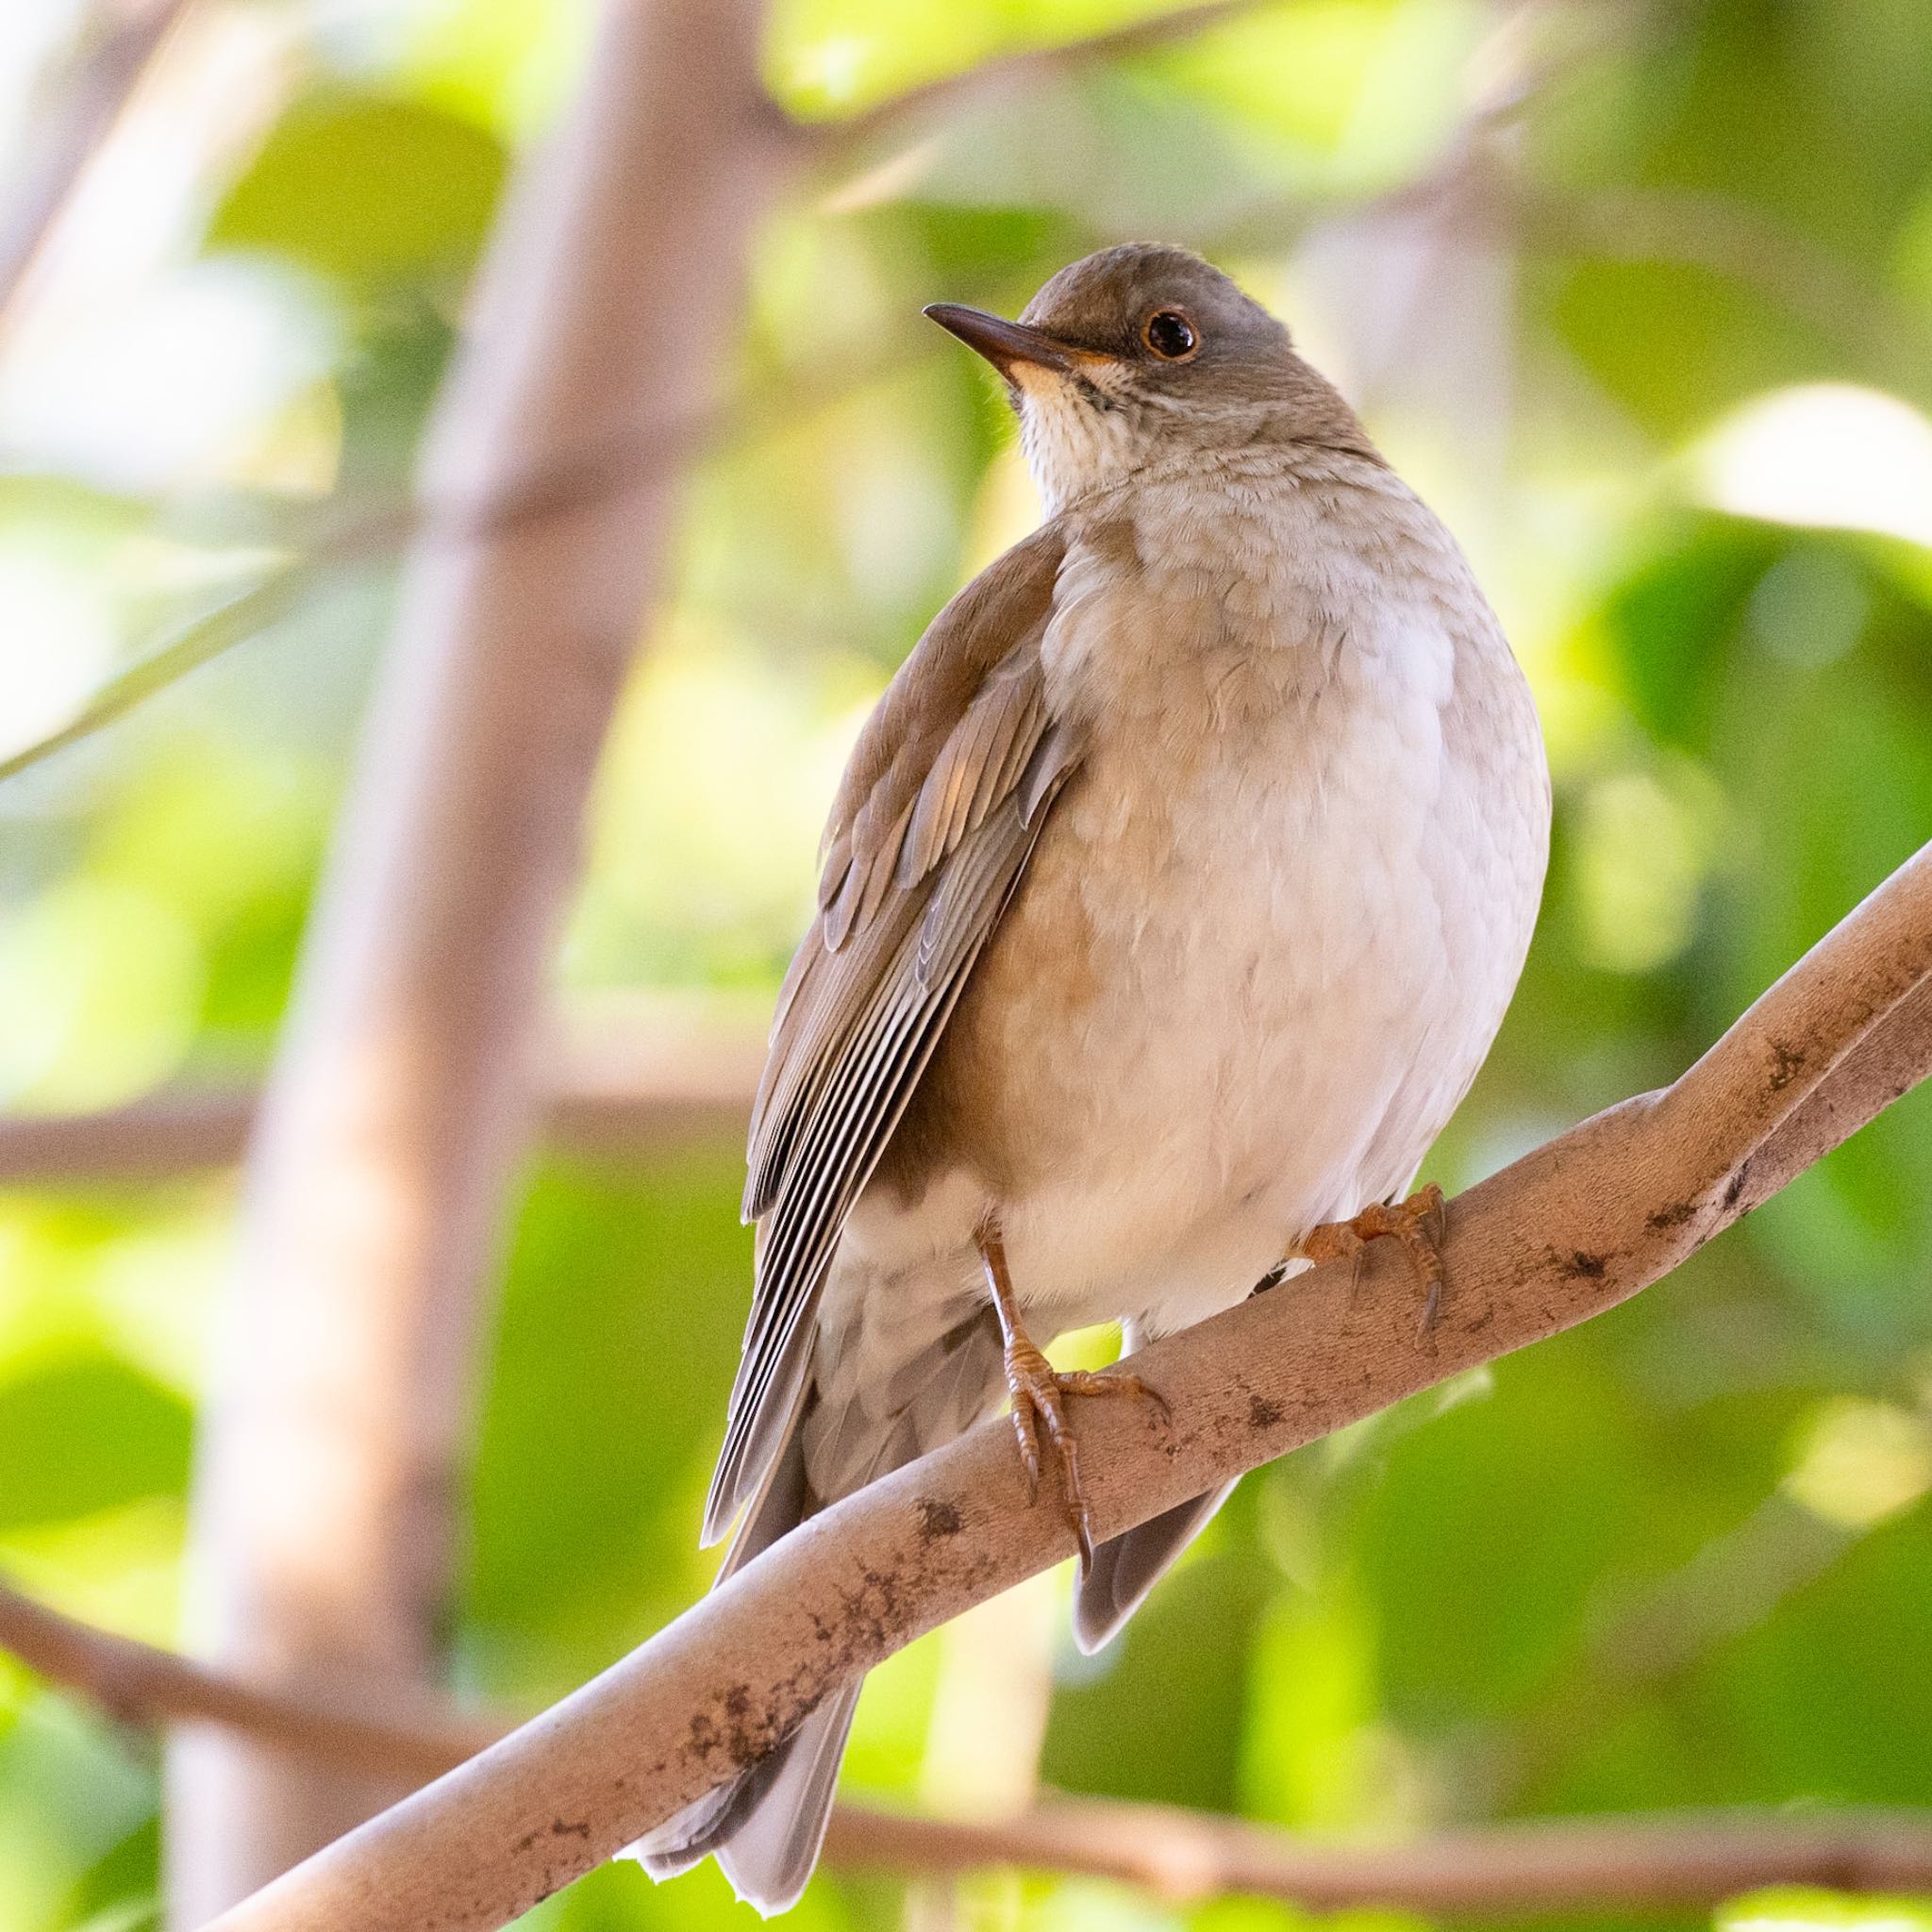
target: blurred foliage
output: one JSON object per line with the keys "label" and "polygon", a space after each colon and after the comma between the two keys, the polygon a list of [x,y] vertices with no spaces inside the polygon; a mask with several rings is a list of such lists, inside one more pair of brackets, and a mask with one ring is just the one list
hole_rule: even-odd
{"label": "blurred foliage", "polygon": [[[831,159],[761,233],[732,428],[691,478],[677,585],[614,733],[559,992],[774,986],[808,906],[818,822],[856,724],[933,608],[1035,513],[990,385],[917,317],[941,296],[1015,308],[1053,268],[1100,242],[1153,232],[1203,246],[1278,307],[1465,540],[1538,687],[1558,783],[1556,853],[1541,933],[1508,1027],[1431,1171],[1457,1186],[1593,1108],[1671,1076],[1932,825],[1932,16],[1917,0],[1633,0],[1507,11],[1473,0],[1298,0],[1111,68],[1072,66]],[[923,1644],[874,1675],[849,1765],[854,1783],[924,1802],[1023,1796],[1035,1773],[1063,1788],[1231,1808],[1310,1831],[1392,1837],[1445,1822],[1684,1804],[1931,1801],[1932,1112],[1919,1096],[1629,1308],[1304,1452],[1253,1479],[1108,1656],[1078,1659],[1064,1636],[1064,1578]],[[159,641],[200,624],[326,519],[390,501],[403,483],[507,166],[566,104],[590,10],[523,0],[229,0],[184,40],[58,264],[0,349],[0,754],[59,728]],[[391,593],[389,562],[322,564],[287,614],[84,742],[0,787],[0,1092],[16,1112],[104,1106],[263,1064]],[[689,1603],[709,1572],[694,1535],[748,1287],[733,1163],[696,1154],[647,1169],[544,1158],[521,1203],[484,1397],[452,1655],[462,1688],[516,1704],[558,1694]],[[232,1179],[0,1196],[0,1564],[65,1607],[162,1641],[175,1634],[187,1453],[235,1210]],[[16,1932],[145,1924],[158,1851],[153,1747],[0,1661],[0,1924]],[[793,113],[822,123],[992,55],[1069,41],[1142,12],[1117,0],[781,0],[767,77]],[[991,1875],[958,1889],[958,1924],[1271,1932],[1297,1915],[1239,1901],[1188,1910],[1092,1884]],[[629,1867],[598,1873],[525,1922],[554,1932],[744,1924],[711,1869],[658,1892]],[[57,97],[82,10],[71,0],[0,20],[0,140]],[[1725,1930],[1925,1923],[1924,1907],[1779,1891],[1725,1907]],[[899,1924],[905,1888],[825,1874],[799,1911],[801,1929]]]}
{"label": "blurred foliage", "polygon": [[348,283],[425,277],[469,262],[481,245],[503,178],[502,143],[463,121],[403,100],[346,92],[309,96],[290,108],[224,202],[207,234],[210,247],[261,248]]}

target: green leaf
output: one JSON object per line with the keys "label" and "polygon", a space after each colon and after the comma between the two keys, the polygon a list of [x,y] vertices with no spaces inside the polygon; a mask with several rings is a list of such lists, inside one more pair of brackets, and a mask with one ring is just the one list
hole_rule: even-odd
{"label": "green leaf", "polygon": [[474,125],[421,105],[372,95],[334,94],[309,98],[288,113],[216,214],[208,238],[213,245],[273,251],[327,275],[352,280],[404,279],[462,268],[475,257],[487,231],[506,169],[501,145]]}
{"label": "green leaf", "polygon": [[190,1457],[191,1412],[180,1397],[114,1357],[96,1355],[45,1364],[0,1387],[0,1531],[64,1522],[156,1496],[178,1494],[185,1489]]}

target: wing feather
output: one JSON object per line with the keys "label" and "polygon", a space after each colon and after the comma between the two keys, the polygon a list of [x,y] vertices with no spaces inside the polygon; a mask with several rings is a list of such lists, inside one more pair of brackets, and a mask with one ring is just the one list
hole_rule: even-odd
{"label": "wing feather", "polygon": [[754,1301],[704,1531],[713,1541],[758,1487],[782,1443],[808,1367],[813,1312],[845,1221],[910,1100],[971,972],[1022,875],[1054,791],[1078,760],[1074,736],[1049,717],[1039,655],[1064,542],[1051,525],[977,578],[941,613],[889,691],[857,747],[828,828],[820,913],[786,979],[754,1118],[745,1208],[758,1223]]}

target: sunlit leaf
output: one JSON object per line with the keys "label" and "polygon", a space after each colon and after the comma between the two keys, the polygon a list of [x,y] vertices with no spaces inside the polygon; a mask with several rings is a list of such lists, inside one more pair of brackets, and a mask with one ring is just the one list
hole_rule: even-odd
{"label": "sunlit leaf", "polygon": [[505,163],[501,146],[473,123],[412,102],[358,94],[325,94],[308,100],[284,119],[215,215],[208,238],[213,245],[270,250],[344,278],[380,278],[463,267],[480,245],[501,187]]}
{"label": "sunlit leaf", "polygon": [[178,1396],[108,1357],[85,1357],[46,1365],[0,1384],[0,1529],[13,1530],[92,1514],[149,1496],[178,1493],[186,1480],[190,1427],[190,1411]]}

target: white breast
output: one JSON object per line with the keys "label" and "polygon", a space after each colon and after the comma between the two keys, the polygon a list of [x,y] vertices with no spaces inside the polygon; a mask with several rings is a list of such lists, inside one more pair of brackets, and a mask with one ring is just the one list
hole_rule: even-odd
{"label": "white breast", "polygon": [[[1077,892],[1108,966],[1101,994],[1040,1076],[1061,1088],[1071,1118],[1067,1155],[1052,1186],[1004,1208],[1016,1281],[1034,1283],[1063,1326],[1131,1313],[1152,1333],[1185,1324],[1241,1298],[1306,1230],[1404,1187],[1485,1057],[1520,970],[1540,894],[1549,814],[1541,742],[1520,674],[1448,537],[1400,486],[1374,548],[1337,541],[1321,501],[1235,500],[1213,518],[1166,517],[1158,572],[1077,585],[1048,644],[1053,670],[1101,708],[1090,778],[1063,801],[1041,858],[1061,889]],[[1242,561],[1231,593],[1205,611],[1200,591],[1231,554]]]}

